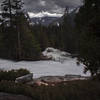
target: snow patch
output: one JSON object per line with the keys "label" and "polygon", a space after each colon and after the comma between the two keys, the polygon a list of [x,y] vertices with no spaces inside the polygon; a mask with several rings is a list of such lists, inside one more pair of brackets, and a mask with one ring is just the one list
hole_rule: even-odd
{"label": "snow patch", "polygon": [[39,17],[43,17],[47,16],[52,17],[59,17],[64,16],[62,14],[52,13],[46,12],[48,11],[43,11],[38,13],[28,12],[28,13],[30,17],[30,18]]}
{"label": "snow patch", "polygon": [[47,57],[50,57],[54,60],[38,61],[25,61],[15,62],[13,61],[0,59],[0,69],[6,70],[17,69],[23,68],[29,70],[32,74],[33,72],[33,77],[36,78],[38,78],[44,76],[62,76],[70,74],[68,75],[74,75],[89,76],[90,74],[89,72],[86,74],[83,73],[84,69],[84,65],[82,64],[78,65],[76,64],[77,60],[76,58],[71,58],[70,55],[72,54],[62,51],[60,51],[60,50],[49,47],[49,48],[46,49],[43,53],[43,55]]}
{"label": "snow patch", "polygon": [[17,62],[6,60],[4,60],[0,59],[0,69],[6,70],[17,69],[23,68],[29,70],[32,74],[33,72],[33,77],[36,78],[44,76],[63,76],[67,74],[75,75],[88,76],[90,75],[90,73],[84,74],[83,72],[84,68],[83,66],[85,65],[81,64],[78,66],[77,67],[76,61],[78,61],[74,58],[75,59],[70,58],[69,60],[65,60],[64,63],[63,63],[52,61],[48,60],[50,61],[23,61]]}

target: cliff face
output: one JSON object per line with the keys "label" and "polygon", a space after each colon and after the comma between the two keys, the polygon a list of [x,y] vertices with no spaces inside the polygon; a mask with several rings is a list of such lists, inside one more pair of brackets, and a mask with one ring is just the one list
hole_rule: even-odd
{"label": "cliff face", "polygon": [[21,95],[17,95],[5,93],[0,93],[0,100],[33,100],[29,97],[28,97]]}

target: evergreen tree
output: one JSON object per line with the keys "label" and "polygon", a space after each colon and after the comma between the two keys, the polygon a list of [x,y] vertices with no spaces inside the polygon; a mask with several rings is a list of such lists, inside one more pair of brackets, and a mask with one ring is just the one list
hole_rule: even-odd
{"label": "evergreen tree", "polygon": [[26,13],[24,13],[23,8],[22,10],[23,4],[22,0],[5,0],[2,4],[2,17],[3,21],[1,26],[2,26],[3,37],[2,38],[2,43],[4,43],[3,47],[2,47],[1,51],[3,51],[0,55],[2,55],[1,57],[13,59],[19,60],[23,59],[30,60],[34,60],[39,59],[40,53],[40,49],[38,44],[35,39],[36,38],[32,35],[32,31],[31,31],[29,23],[27,18],[28,18]]}
{"label": "evergreen tree", "polygon": [[64,50],[71,53],[77,53],[78,49],[77,48],[77,41],[78,39],[77,34],[75,30],[75,20],[74,22],[75,14],[77,13],[75,13],[77,9],[75,9],[71,12],[70,13],[68,6],[65,10],[65,12],[63,16],[63,21],[61,26],[59,27],[61,28],[60,31],[60,37],[62,37],[62,41]]}
{"label": "evergreen tree", "polygon": [[84,0],[84,5],[80,8],[79,12],[76,17],[76,20],[77,28],[80,34],[80,48],[79,48],[80,50],[79,55],[80,53],[79,60],[80,61],[85,65],[85,71],[89,71],[88,70],[90,71],[92,75],[99,74],[100,72],[100,51],[99,53],[100,49],[100,27],[99,29],[100,23],[100,0]]}
{"label": "evergreen tree", "polygon": [[[32,27],[33,33],[35,31],[35,35],[36,38],[40,45],[42,51],[46,50],[44,49],[47,48],[49,45],[48,41],[49,43],[48,39],[48,35],[46,31],[48,29],[46,27],[41,25],[41,24],[37,25]],[[34,34],[33,34],[33,35],[34,35]]]}

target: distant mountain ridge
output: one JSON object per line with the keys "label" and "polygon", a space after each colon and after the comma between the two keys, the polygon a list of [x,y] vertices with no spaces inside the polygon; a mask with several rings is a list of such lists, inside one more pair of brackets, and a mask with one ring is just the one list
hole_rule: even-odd
{"label": "distant mountain ridge", "polygon": [[51,23],[49,24],[54,25],[62,24],[64,17],[68,17],[67,18],[69,22],[72,26],[75,26],[75,22],[74,19],[79,9],[80,8],[77,8],[73,9],[70,13],[66,13],[61,17],[58,19],[57,19]]}
{"label": "distant mountain ridge", "polygon": [[60,18],[58,17],[52,17],[47,16],[43,17],[39,17],[31,18],[32,23],[33,25],[36,24],[41,24],[45,26],[47,26],[54,21]]}
{"label": "distant mountain ridge", "polygon": [[[52,17],[50,16],[38,17],[31,18],[32,23],[33,25],[37,24],[41,24],[45,26],[52,25],[58,25],[62,23],[65,16],[67,16],[67,13],[66,13],[61,17]],[[76,9],[72,9],[74,10],[72,11],[68,14],[68,18],[70,22],[70,23],[74,25],[75,24],[74,21],[75,16],[78,11],[79,8],[74,8]]]}

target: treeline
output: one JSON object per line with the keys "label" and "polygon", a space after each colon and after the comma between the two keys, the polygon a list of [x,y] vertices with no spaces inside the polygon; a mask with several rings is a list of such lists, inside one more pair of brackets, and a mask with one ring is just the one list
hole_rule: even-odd
{"label": "treeline", "polygon": [[48,26],[47,27],[40,24],[38,25],[33,25],[35,26],[30,25],[30,19],[27,13],[24,12],[22,8],[23,8],[23,2],[20,0],[3,0],[1,7],[2,8],[0,20],[0,57],[3,58],[11,59],[16,60],[37,60],[41,59],[41,53],[45,48],[50,46],[53,47],[72,53],[78,54],[78,60],[84,64],[85,66],[85,72],[89,70],[90,71],[92,75],[100,74],[100,27],[100,9],[99,4],[100,6],[100,1],[98,0],[84,0],[83,5],[80,7],[78,13],[76,8],[75,10],[74,8],[73,12],[69,12],[67,7],[65,13],[61,19],[63,20],[57,25],[53,24],[53,23]]}
{"label": "treeline", "polygon": [[3,58],[17,60],[35,60],[39,59],[40,55],[41,52],[40,47],[38,43],[35,39],[34,34],[35,33],[31,31],[30,26],[30,22],[28,14],[26,13],[25,12],[22,8],[23,8],[23,2],[20,0],[3,0],[2,5],[1,3],[1,8],[2,12],[1,10],[0,27],[0,57]]}
{"label": "treeline", "polygon": [[47,47],[51,47],[58,48],[58,49],[66,51],[72,53],[78,53],[78,37],[76,31],[75,22],[74,20],[76,13],[75,13],[77,9],[74,9],[73,12],[69,13],[68,14],[66,10],[65,12],[66,12],[58,21],[53,23],[53,22],[48,26],[44,26],[40,24],[32,26],[33,33],[34,32],[36,33],[34,34],[37,40],[38,41],[39,41],[40,46],[42,49],[43,50]]}
{"label": "treeline", "polygon": [[77,31],[79,34],[80,39],[79,40],[79,55],[78,60],[84,64],[85,66],[85,72],[90,71],[92,76],[97,75],[99,74],[100,76],[100,0],[84,0],[84,4],[81,8],[80,6],[79,12],[76,16],[75,21],[76,19],[76,23]]}
{"label": "treeline", "polygon": [[0,57],[3,58],[17,60],[37,60],[41,59],[41,51],[48,47],[52,47],[67,51],[68,52],[73,53],[77,53],[78,48],[77,47],[77,38],[75,32],[75,25],[73,25],[74,21],[75,14],[73,18],[72,19],[72,15],[69,13],[65,13],[61,19],[62,19],[62,22],[58,25],[52,24],[47,27],[47,26],[40,25],[42,24],[32,26],[30,23],[31,23],[31,21],[28,15],[23,9],[23,4],[22,0],[3,0],[3,1],[1,5],[2,12],[1,10],[0,27]]}

